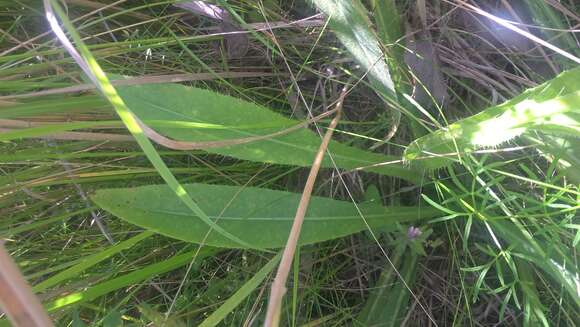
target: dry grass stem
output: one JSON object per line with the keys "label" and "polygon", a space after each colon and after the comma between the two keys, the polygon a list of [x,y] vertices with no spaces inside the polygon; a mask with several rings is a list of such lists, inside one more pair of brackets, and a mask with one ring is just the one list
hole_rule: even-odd
{"label": "dry grass stem", "polygon": [[9,318],[13,326],[18,327],[48,327],[53,325],[38,299],[35,296],[14,262],[6,250],[2,242],[0,242],[0,305]]}
{"label": "dry grass stem", "polygon": [[272,285],[264,327],[277,327],[279,323],[282,300],[286,290],[285,284],[288,277],[294,255],[300,235],[301,229],[313,190],[314,184],[321,166],[322,162],[333,133],[340,119],[344,99],[347,93],[347,86],[345,85],[342,90],[335,108],[336,114],[331,122],[327,131],[325,134],[310,170],[294,220],[283,254],[282,258]]}

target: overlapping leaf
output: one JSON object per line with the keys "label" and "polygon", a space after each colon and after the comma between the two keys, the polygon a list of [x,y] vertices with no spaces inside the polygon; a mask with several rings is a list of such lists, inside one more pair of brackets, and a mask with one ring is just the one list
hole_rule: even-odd
{"label": "overlapping leaf", "polygon": [[[264,107],[232,97],[201,89],[171,84],[118,87],[118,91],[125,102],[139,118],[147,123],[154,122],[158,132],[175,140],[195,142],[204,141],[224,141],[255,136],[267,135],[296,125],[301,122],[287,118]],[[207,148],[206,151],[240,159],[270,163],[301,166],[310,166],[320,144],[320,137],[307,128],[302,128],[286,134],[245,144],[231,145],[218,148]],[[381,174],[399,177],[416,183],[419,179],[420,175],[399,163],[399,158],[365,151],[333,141],[328,147],[338,168],[351,169],[391,162],[395,163],[372,167],[366,170]],[[327,154],[322,167],[334,167]]]}
{"label": "overlapping leaf", "polygon": [[[215,223],[256,248],[277,248],[285,245],[301,194],[256,188],[200,184],[190,184],[185,186],[186,190]],[[184,206],[165,184],[124,189],[105,189],[97,191],[91,198],[102,208],[131,223],[173,238],[191,242],[226,248],[237,248],[241,246],[216,232],[208,233],[209,227]],[[365,222],[354,204],[349,202],[320,197],[312,197],[301,233],[300,244],[308,244],[337,238],[367,229]],[[414,221],[424,218],[429,218],[438,214],[437,209],[413,207],[391,207],[387,208],[374,204],[362,204],[358,206],[370,227],[394,226],[398,222]]]}

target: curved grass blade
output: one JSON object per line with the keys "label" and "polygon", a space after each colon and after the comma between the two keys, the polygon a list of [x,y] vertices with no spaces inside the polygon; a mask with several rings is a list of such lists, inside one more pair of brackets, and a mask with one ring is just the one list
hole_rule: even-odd
{"label": "curved grass blade", "polygon": [[[248,187],[243,188],[232,186],[197,184],[189,184],[184,186],[187,192],[198,199],[203,211],[208,213],[212,220],[241,239],[252,248],[279,248],[285,245],[301,194]],[[217,233],[212,233],[205,239],[209,227],[196,217],[174,196],[166,185],[154,185],[125,189],[110,189],[98,190],[91,199],[104,209],[129,222],[164,235],[189,242],[200,243],[223,248],[240,248],[239,244]],[[341,237],[367,229],[353,203],[320,197],[312,197],[302,230],[299,245],[309,244]],[[371,227],[395,227],[395,223],[431,218],[438,215],[439,211],[433,208],[405,207],[384,207],[373,204],[360,204],[359,207]]]}
{"label": "curved grass blade", "polygon": [[[46,16],[53,30],[68,51],[75,59],[84,72],[100,91],[105,98],[109,101],[127,128],[131,133],[159,174],[171,189],[176,197],[180,199],[196,216],[214,229],[219,233],[243,246],[248,246],[248,245],[211,221],[209,218],[192,199],[165,164],[162,159],[149,140],[144,134],[142,129],[136,120],[134,115],[117,92],[100,66],[84,43],[65,13],[58,3],[54,0],[44,0],[44,4],[46,12]],[[54,14],[55,11],[65,26],[78,47],[80,55],[68,39],[60,27]]]}

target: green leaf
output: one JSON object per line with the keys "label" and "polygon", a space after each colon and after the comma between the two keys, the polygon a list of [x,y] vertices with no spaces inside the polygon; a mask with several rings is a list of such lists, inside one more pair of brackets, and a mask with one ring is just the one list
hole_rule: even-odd
{"label": "green leaf", "polygon": [[577,168],[580,167],[580,158],[578,155],[578,151],[580,148],[580,138],[571,136],[564,137],[539,133],[536,135],[530,135],[525,138],[529,143],[534,145],[538,151],[547,160],[551,162],[556,162],[559,171],[569,178],[569,181],[576,184],[580,184],[580,170]]}
{"label": "green leaf", "polygon": [[[142,121],[156,121],[158,132],[172,139],[189,142],[210,141],[220,141],[266,135],[297,125],[299,121],[289,119],[266,108],[252,103],[206,90],[174,84],[119,86],[118,91],[123,100]],[[248,143],[215,148],[206,148],[207,152],[219,154],[245,160],[307,167],[311,165],[320,143],[320,137],[307,128],[301,128],[287,134]],[[402,165],[400,158],[372,153],[332,141],[328,149],[339,168],[351,169],[391,162],[396,162],[366,169],[381,174],[403,178],[407,180],[417,182],[421,175]],[[323,163],[323,167],[334,167],[327,155]]]}
{"label": "green leaf", "polygon": [[578,297],[578,291],[577,286],[580,282],[578,276],[579,270],[574,264],[572,259],[573,255],[561,249],[555,249],[555,245],[540,240],[532,239],[525,235],[515,226],[507,221],[506,220],[488,220],[494,231],[497,231],[500,237],[509,242],[512,248],[513,254],[533,264],[551,276],[556,283],[561,286],[563,290],[567,291],[570,296],[575,302],[577,306],[580,306],[580,297]]}
{"label": "green leaf", "polygon": [[552,134],[565,135],[578,135],[580,131],[580,67],[563,73],[550,81],[531,89],[503,104],[489,108],[477,114],[459,121],[416,140],[408,147],[404,155],[405,159],[416,162],[420,166],[431,169],[439,168],[452,163],[457,159],[459,153],[469,152],[481,148],[498,146],[528,131],[537,130]]}
{"label": "green leaf", "polygon": [[166,183],[173,191],[176,197],[180,198],[183,203],[204,222],[213,228],[217,232],[244,246],[248,246],[213,223],[199,207],[188,195],[164,162],[149,139],[144,134],[144,132],[131,111],[124,102],[110,82],[108,78],[88,48],[83,41],[65,12],[58,2],[54,0],[49,0],[45,2],[47,13],[47,18],[52,28],[57,35],[61,35],[65,33],[60,28],[53,13],[57,14],[75,42],[80,54],[74,48],[71,42],[65,37],[59,37],[60,40],[67,49],[84,72],[101,92],[101,93],[113,107],[119,117],[135,139],[153,166]]}
{"label": "green leaf", "polygon": [[338,38],[345,47],[354,57],[361,66],[364,72],[368,72],[372,84],[382,97],[395,99],[397,98],[391,76],[376,36],[370,29],[371,23],[368,17],[367,11],[359,0],[346,1],[338,0],[313,0],[313,2],[329,19],[329,25]]}
{"label": "green leaf", "polygon": [[[277,248],[285,245],[301,194],[256,188],[200,184],[190,184],[185,186],[186,190],[216,224],[255,248]],[[240,248],[239,244],[217,233],[207,235],[208,226],[192,214],[171,192],[166,185],[155,185],[134,188],[99,190],[91,198],[104,209],[129,222],[167,236],[186,241],[225,248]],[[320,197],[312,197],[302,230],[300,244],[310,244],[340,237],[368,229],[353,203]],[[395,226],[396,222],[413,221],[438,215],[438,209],[411,207],[383,207],[375,205],[360,204],[359,207],[369,225],[374,228],[384,226]]]}

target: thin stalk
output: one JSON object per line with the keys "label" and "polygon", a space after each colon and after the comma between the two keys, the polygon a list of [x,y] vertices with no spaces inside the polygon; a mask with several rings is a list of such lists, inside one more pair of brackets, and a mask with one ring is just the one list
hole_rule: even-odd
{"label": "thin stalk", "polygon": [[0,242],[0,306],[9,318],[14,327],[51,327],[53,324],[40,303],[21,274],[17,266],[5,249],[3,242]]}
{"label": "thin stalk", "polygon": [[285,286],[291,267],[306,212],[308,208],[314,185],[316,179],[333,133],[340,119],[344,99],[347,92],[347,87],[345,84],[336,105],[336,114],[331,122],[327,131],[325,134],[313,163],[300,200],[293,223],[282,257],[278,270],[272,285],[267,311],[264,327],[277,327],[279,323],[283,297],[286,292]]}

